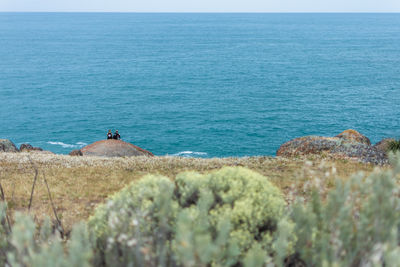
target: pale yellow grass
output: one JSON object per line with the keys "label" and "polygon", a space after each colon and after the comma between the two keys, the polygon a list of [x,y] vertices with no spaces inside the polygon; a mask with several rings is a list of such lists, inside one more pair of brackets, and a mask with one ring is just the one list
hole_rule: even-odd
{"label": "pale yellow grass", "polygon": [[293,194],[307,194],[308,183],[323,180],[324,191],[334,186],[333,177],[341,177],[345,178],[358,171],[371,172],[375,166],[344,160],[302,159],[291,159],[267,157],[217,158],[208,159],[171,157],[142,157],[120,158],[74,157],[63,155],[57,155],[37,153],[0,153],[0,181],[3,187],[10,211],[27,211],[36,167],[39,173],[30,212],[39,222],[46,216],[54,217],[43,178],[46,177],[57,212],[64,226],[68,231],[75,222],[87,219],[98,204],[102,202],[110,195],[118,191],[131,182],[140,178],[149,173],[165,175],[173,179],[179,172],[192,170],[204,173],[225,166],[241,166],[249,168],[266,176],[285,193],[287,201],[291,201]]}

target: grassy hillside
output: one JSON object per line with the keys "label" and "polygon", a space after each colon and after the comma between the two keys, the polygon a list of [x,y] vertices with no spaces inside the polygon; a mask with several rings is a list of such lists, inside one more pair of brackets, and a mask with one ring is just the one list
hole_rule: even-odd
{"label": "grassy hillside", "polygon": [[[296,194],[302,194],[307,195],[310,183],[319,185],[321,191],[327,191],[334,186],[334,177],[340,177],[346,179],[352,174],[359,171],[370,172],[376,167],[372,165],[343,160],[333,160],[313,158],[305,159],[290,159],[266,157],[223,158],[203,159],[184,158],[174,157],[152,157],[113,158],[79,157],[34,153],[0,153],[0,181],[10,209],[28,211],[30,200],[32,204],[29,212],[40,222],[45,216],[54,217],[47,188],[43,178],[47,181],[55,207],[57,213],[66,229],[70,229],[73,224],[90,216],[97,205],[132,181],[139,179],[146,174],[161,174],[172,179],[177,174],[183,171],[194,170],[201,173],[227,166],[244,166],[260,173],[267,177],[285,193],[286,201],[290,202]],[[33,197],[31,201],[32,186],[36,176],[36,182]]]}

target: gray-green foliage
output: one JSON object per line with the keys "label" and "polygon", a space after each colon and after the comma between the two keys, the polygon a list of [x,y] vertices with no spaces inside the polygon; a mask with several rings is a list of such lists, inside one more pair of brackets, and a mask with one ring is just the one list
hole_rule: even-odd
{"label": "gray-green foliage", "polygon": [[284,202],[280,191],[264,177],[252,171],[241,168],[225,168],[209,174],[201,174],[189,172],[178,175],[174,181],[162,176],[147,176],[132,184],[113,196],[108,202],[96,209],[88,224],[89,228],[82,224],[75,227],[66,245],[53,231],[49,221],[45,221],[39,230],[30,217],[16,213],[11,234],[5,219],[5,205],[0,205],[0,255],[1,265],[22,266],[223,266],[244,266],[248,267],[279,266],[400,266],[400,189],[399,185],[400,161],[392,159],[394,165],[393,169],[375,172],[367,176],[359,174],[346,181],[338,179],[335,186],[327,196],[316,187],[308,201],[299,199],[284,211]]}
{"label": "gray-green foliage", "polygon": [[47,266],[58,266],[62,267],[77,266],[90,266],[90,261],[92,257],[92,249],[90,245],[88,232],[86,226],[82,224],[75,226],[72,232],[71,237],[66,246],[67,253],[64,253],[64,244],[58,235],[51,232],[52,229],[48,220],[42,226],[39,237],[36,236],[36,225],[29,216],[16,213],[15,217],[16,221],[12,228],[12,233],[10,237],[11,248],[7,254],[7,261],[12,266],[30,266],[34,267]]}
{"label": "gray-green foliage", "polygon": [[114,196],[104,205],[98,208],[89,222],[90,228],[95,232],[97,252],[96,264],[125,266],[131,264],[144,264],[148,266],[162,265],[203,266],[211,264],[218,266],[230,266],[239,262],[244,255],[255,246],[268,251],[272,249],[273,235],[285,205],[280,191],[263,176],[246,169],[229,167],[204,175],[190,172],[177,175],[175,183],[163,176],[147,176],[129,186]]}
{"label": "gray-green foliage", "polygon": [[[92,250],[87,229],[84,224],[80,224],[74,227],[69,241],[65,244],[58,235],[52,232],[52,228],[48,219],[43,223],[39,233],[37,230],[37,226],[29,216],[17,213],[15,215],[15,223],[13,224],[11,232],[4,231],[4,225],[1,229],[1,265],[18,266],[30,266],[35,267],[56,266],[64,267],[75,266],[90,266],[92,255]],[[5,218],[4,208],[3,207],[0,220]]]}
{"label": "gray-green foliage", "polygon": [[388,152],[395,152],[400,151],[400,140],[398,140],[392,139],[394,140],[390,140],[388,144]]}
{"label": "gray-green foliage", "polygon": [[197,204],[201,194],[206,194],[209,196],[204,198],[210,202],[207,212],[211,225],[216,228],[221,219],[227,218],[231,225],[230,237],[239,247],[241,251],[247,251],[254,243],[255,239],[265,248],[271,245],[272,238],[271,234],[275,229],[279,218],[283,213],[284,201],[278,188],[271,184],[266,177],[249,170],[242,168],[225,168],[218,171],[202,176],[197,176],[192,173],[184,173],[177,176],[176,181],[179,198],[180,206],[184,208],[196,207],[193,203]]}
{"label": "gray-green foliage", "polygon": [[6,262],[6,255],[8,247],[8,235],[9,231],[8,226],[6,220],[6,214],[7,206],[4,202],[0,202],[0,222],[1,220],[0,229],[0,265],[3,266]]}
{"label": "gray-green foliage", "polygon": [[89,225],[95,237],[96,247],[96,252],[95,265],[122,266],[129,264],[143,266],[160,265],[169,263],[171,259],[167,253],[170,249],[170,242],[169,238],[172,232],[178,207],[177,203],[173,200],[174,188],[174,184],[167,178],[160,176],[147,176],[116,194],[105,204],[96,209],[95,215],[89,221]]}
{"label": "gray-green foliage", "polygon": [[205,209],[201,209],[197,210],[185,210],[179,213],[176,229],[176,236],[173,242],[175,255],[177,262],[183,266],[205,266],[211,262],[218,263],[221,265],[229,266],[235,263],[240,252],[237,245],[229,240],[229,235],[231,228],[230,223],[228,219],[221,219],[215,230],[211,225]]}
{"label": "gray-green foliage", "polygon": [[400,224],[400,210],[399,189],[397,178],[399,166],[397,162],[397,167],[393,170],[375,172],[367,177],[361,174],[355,176],[346,182],[338,180],[335,189],[330,192],[324,202],[316,189],[313,193],[312,200],[307,203],[297,203],[292,210],[291,217],[295,225],[294,231],[297,238],[295,248],[304,262],[311,266],[400,266],[399,228]]}

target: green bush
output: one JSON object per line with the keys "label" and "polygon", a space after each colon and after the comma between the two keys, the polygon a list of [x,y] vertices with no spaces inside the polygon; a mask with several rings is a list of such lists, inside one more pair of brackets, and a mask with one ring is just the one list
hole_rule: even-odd
{"label": "green bush", "polygon": [[[12,227],[11,231],[5,230],[5,223],[0,227],[1,235],[0,253],[1,257],[1,266],[16,266],[39,267],[53,266],[60,267],[68,267],[72,266],[79,267],[91,266],[92,253],[92,249],[87,228],[85,224],[79,224],[74,227],[70,238],[68,242],[64,242],[56,233],[53,233],[49,220],[45,220],[38,232],[37,226],[29,216],[19,213],[15,213],[15,221]],[[1,203],[0,221],[5,221],[5,205]]]}
{"label": "green bush", "polygon": [[301,260],[309,266],[400,266],[400,249],[399,245],[400,237],[398,230],[400,226],[400,209],[399,188],[397,181],[398,170],[400,166],[398,162],[395,170],[383,171],[377,171],[366,177],[360,174],[345,182],[338,180],[335,188],[328,195],[326,200],[322,200],[317,188],[313,194],[312,200],[307,203],[298,202],[292,209],[291,217],[295,225],[294,231],[297,239],[295,249]]}
{"label": "green bush", "polygon": [[239,262],[241,257],[256,245],[269,252],[272,248],[273,234],[283,213],[285,204],[280,191],[263,176],[247,169],[227,167],[218,171],[203,175],[191,172],[181,174],[176,177],[175,183],[164,177],[156,176],[147,176],[129,186],[115,195],[105,204],[98,208],[89,221],[89,227],[95,232],[97,253],[96,264],[125,266],[131,264],[159,265],[164,262],[173,265],[178,264],[186,266],[213,264],[229,266]]}
{"label": "green bush", "polygon": [[139,266],[157,264],[166,261],[170,250],[170,238],[178,209],[178,204],[173,197],[175,186],[169,179],[161,176],[153,176],[149,175],[132,184],[116,194],[105,203],[97,208],[94,215],[90,218],[88,224],[90,229],[94,236],[96,252],[95,265],[118,266],[126,266],[128,263]]}
{"label": "green bush", "polygon": [[283,213],[284,201],[278,188],[273,185],[263,176],[252,171],[242,168],[224,168],[216,172],[207,175],[201,176],[191,173],[184,173],[177,176],[176,181],[180,207],[185,208],[189,207],[198,203],[198,198],[202,191],[208,193],[209,208],[208,214],[211,225],[215,229],[221,218],[228,218],[232,228],[230,236],[239,246],[241,251],[247,251],[253,244],[255,240],[261,242],[266,249],[271,242],[271,233],[275,230],[278,220]]}
{"label": "green bush", "polygon": [[390,140],[388,144],[388,151],[391,152],[395,152],[400,151],[400,140]]}
{"label": "green bush", "polygon": [[8,239],[9,231],[6,219],[6,214],[7,206],[4,202],[0,202],[0,222],[1,220],[0,229],[0,266],[4,266],[6,262],[6,258],[7,252],[9,248]]}
{"label": "green bush", "polygon": [[86,226],[83,224],[76,225],[73,230],[69,241],[65,246],[57,234],[52,233],[52,229],[48,220],[42,226],[39,237],[36,234],[36,225],[29,216],[16,213],[16,221],[12,228],[12,233],[10,237],[10,248],[7,254],[7,261],[10,266],[23,266],[42,267],[49,266],[70,267],[70,266],[81,267],[90,266],[92,255],[92,251]]}
{"label": "green bush", "polygon": [[400,266],[400,188],[399,184],[400,170],[400,160],[395,160],[394,168],[389,170],[378,170],[367,176],[361,173],[345,181],[338,179],[334,188],[327,195],[316,187],[309,200],[299,199],[284,210],[285,203],[279,190],[264,177],[252,171],[241,168],[224,168],[206,175],[190,172],[179,174],[174,181],[162,176],[148,176],[130,185],[115,195],[106,203],[97,208],[94,215],[89,219],[88,228],[83,224],[75,226],[70,239],[65,243],[53,231],[48,220],[39,229],[28,216],[16,214],[14,223],[10,232],[5,216],[5,205],[0,203],[0,264],[10,266],[181,266],[187,267],[202,266],[243,266],[247,267],[278,266]]}

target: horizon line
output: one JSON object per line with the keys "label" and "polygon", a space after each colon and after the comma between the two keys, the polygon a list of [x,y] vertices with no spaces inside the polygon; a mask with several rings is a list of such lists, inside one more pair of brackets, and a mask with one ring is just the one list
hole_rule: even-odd
{"label": "horizon line", "polygon": [[114,13],[137,14],[399,14],[400,11],[0,11],[0,13]]}

